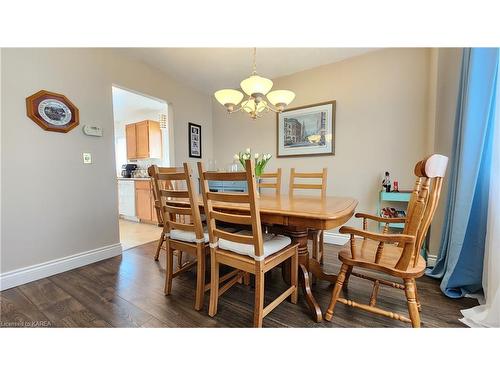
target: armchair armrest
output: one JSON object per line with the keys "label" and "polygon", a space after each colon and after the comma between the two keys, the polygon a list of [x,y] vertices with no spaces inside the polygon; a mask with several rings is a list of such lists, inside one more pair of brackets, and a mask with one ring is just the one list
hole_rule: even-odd
{"label": "armchair armrest", "polygon": [[359,229],[347,226],[344,226],[339,229],[339,232],[343,234],[347,234],[359,236],[381,242],[390,242],[411,243],[415,243],[415,236],[404,234],[382,234]]}
{"label": "armchair armrest", "polygon": [[374,221],[386,223],[405,223],[406,219],[407,218],[386,218],[374,215],[362,213],[356,213],[355,216],[357,218],[369,219]]}

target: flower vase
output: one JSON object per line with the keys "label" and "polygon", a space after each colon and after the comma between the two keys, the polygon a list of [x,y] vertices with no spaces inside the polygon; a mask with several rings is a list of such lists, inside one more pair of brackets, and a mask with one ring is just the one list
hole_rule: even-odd
{"label": "flower vase", "polygon": [[256,196],[259,197],[260,195],[260,189],[259,184],[261,179],[260,176],[256,176],[255,178],[256,186]]}

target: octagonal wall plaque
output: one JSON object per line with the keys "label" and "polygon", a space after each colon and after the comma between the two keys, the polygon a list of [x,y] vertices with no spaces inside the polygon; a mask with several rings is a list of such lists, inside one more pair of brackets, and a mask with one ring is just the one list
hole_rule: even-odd
{"label": "octagonal wall plaque", "polygon": [[79,110],[66,96],[48,91],[42,90],[26,98],[27,112],[27,116],[43,129],[49,131],[61,132],[65,133],[71,130],[79,124]]}

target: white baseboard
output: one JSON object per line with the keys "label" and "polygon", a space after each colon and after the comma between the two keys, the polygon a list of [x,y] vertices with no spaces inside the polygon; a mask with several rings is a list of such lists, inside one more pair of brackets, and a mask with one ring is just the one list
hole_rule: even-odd
{"label": "white baseboard", "polygon": [[0,274],[0,291],[15,287],[36,280],[47,277],[102,260],[122,254],[122,245],[117,243],[66,257],[10,271]]}
{"label": "white baseboard", "polygon": [[342,234],[338,233],[329,232],[325,231],[324,234],[324,242],[330,244],[341,245],[345,245],[349,240],[349,235]]}
{"label": "white baseboard", "polygon": [[140,221],[140,219],[138,217],[134,216],[129,216],[121,214],[120,213],[119,218],[122,219],[135,222],[139,223]]}

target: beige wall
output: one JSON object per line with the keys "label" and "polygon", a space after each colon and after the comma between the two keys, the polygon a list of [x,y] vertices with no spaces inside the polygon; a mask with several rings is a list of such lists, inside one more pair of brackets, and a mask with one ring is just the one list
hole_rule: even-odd
{"label": "beige wall", "polygon": [[[1,273],[76,254],[119,242],[116,179],[114,148],[112,101],[111,88],[114,84],[165,100],[173,112],[175,159],[177,164],[187,160],[187,124],[190,120],[203,126],[203,151],[206,158],[212,157],[212,106],[209,96],[198,92],[147,66],[108,49],[3,49],[1,56],[1,105],[3,109],[1,116],[2,199],[1,224]],[[41,89],[62,93],[68,96],[80,110],[80,126],[65,134],[44,131],[26,117],[25,98]],[[100,138],[84,136],[81,128],[86,124],[103,126],[104,136]],[[82,162],[82,152],[92,152],[93,164],[85,166]]]}
{"label": "beige wall", "polygon": [[[391,177],[399,179],[400,187],[409,189],[414,185],[413,165],[426,155],[429,148],[428,130],[429,124],[428,108],[429,78],[431,54],[429,49],[384,49],[340,62],[312,69],[275,80],[275,88],[291,89],[298,95],[291,106],[299,106],[332,100],[337,100],[335,156],[272,159],[268,168],[272,170],[280,167],[284,169],[283,182],[288,182],[290,166],[306,172],[328,167],[328,194],[354,197],[359,200],[358,211],[375,212],[383,173],[386,169],[391,172]],[[256,152],[269,152],[276,156],[276,116],[270,113],[255,122],[243,113],[227,114],[222,106],[214,100],[213,108],[214,138],[214,155],[220,168],[232,161],[232,154],[249,146]],[[351,224],[360,225],[356,219]]]}
{"label": "beige wall", "polygon": [[[438,55],[438,75],[436,95],[436,121],[434,147],[434,152],[449,156],[450,158],[453,138],[453,132],[458,94],[462,53],[462,49],[454,48],[440,48]],[[441,199],[432,224],[431,233],[430,249],[432,254],[436,255],[439,250],[442,228],[446,208],[449,178],[450,174],[450,163],[447,172],[447,176],[444,180]]]}

